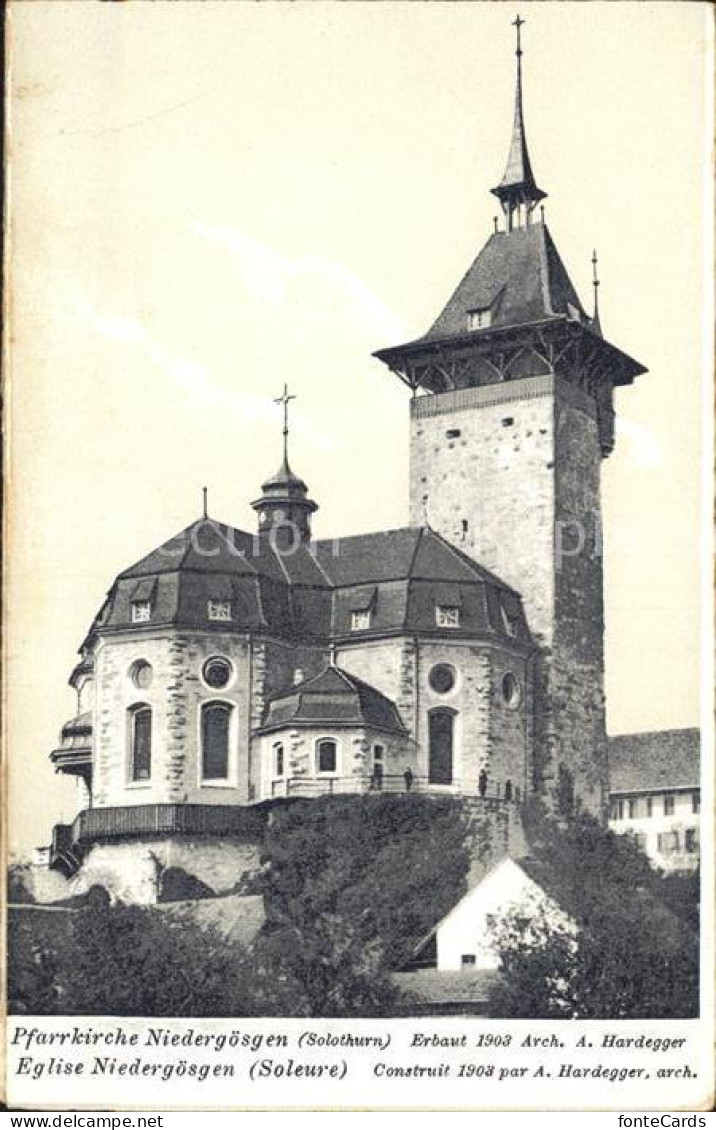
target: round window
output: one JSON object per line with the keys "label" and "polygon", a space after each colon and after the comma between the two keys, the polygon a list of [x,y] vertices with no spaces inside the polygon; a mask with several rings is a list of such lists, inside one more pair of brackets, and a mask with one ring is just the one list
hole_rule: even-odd
{"label": "round window", "polygon": [[515,675],[509,672],[504,675],[502,682],[502,693],[505,703],[511,708],[515,708],[519,706],[521,701],[521,690],[519,682]]}
{"label": "round window", "polygon": [[432,668],[429,674],[429,682],[431,689],[437,693],[444,694],[448,693],[454,688],[456,680],[456,676],[454,668],[447,664],[438,664]]}
{"label": "round window", "polygon": [[145,660],[141,659],[134,662],[131,667],[129,672],[131,680],[137,688],[144,690],[148,689],[151,685],[153,677],[153,669],[150,663]]}
{"label": "round window", "polygon": [[219,657],[215,657],[208,660],[205,664],[203,670],[203,678],[207,685],[214,689],[219,689],[224,687],[229,683],[232,673],[232,667],[228,660]]}

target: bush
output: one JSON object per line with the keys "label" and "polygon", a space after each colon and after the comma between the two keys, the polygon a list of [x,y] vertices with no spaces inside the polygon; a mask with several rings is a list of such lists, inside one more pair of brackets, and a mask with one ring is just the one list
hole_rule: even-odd
{"label": "bush", "polygon": [[15,862],[9,865],[7,873],[7,898],[9,903],[20,904],[34,904],[35,900],[32,889],[31,869],[29,863]]}
{"label": "bush", "polygon": [[413,945],[451,908],[465,890],[469,859],[465,846],[466,830],[461,803],[450,798],[385,795],[361,797],[330,797],[308,802],[298,802],[277,812],[266,836],[264,885],[269,927],[260,949],[265,960],[295,984],[311,1016],[392,1015],[398,1000],[387,975],[410,955]]}
{"label": "bush", "polygon": [[[494,928],[504,974],[491,995],[490,1008],[493,1015],[526,1017],[637,1018],[686,1017],[698,1015],[699,946],[697,933],[693,930],[693,886],[691,903],[680,887],[654,871],[629,837],[616,835],[584,812],[557,821],[532,808],[526,820],[535,856],[546,866],[552,894],[577,925],[576,942],[545,920],[528,923],[511,916]],[[672,908],[680,902],[682,911],[680,916]]]}

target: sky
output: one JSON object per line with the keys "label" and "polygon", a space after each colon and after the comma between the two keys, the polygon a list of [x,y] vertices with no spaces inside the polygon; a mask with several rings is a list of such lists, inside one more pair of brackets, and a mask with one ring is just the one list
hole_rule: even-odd
{"label": "sky", "polygon": [[510,136],[514,91],[513,18],[522,14],[526,124],[536,181],[547,191],[546,220],[583,302],[590,308],[591,250],[599,249],[601,322],[606,337],[650,369],[633,387],[617,392],[618,443],[603,472],[608,726],[610,733],[695,725],[699,718],[699,584],[701,407],[708,364],[709,151],[710,6],[697,3],[328,3],[81,3],[14,3],[11,15],[9,407],[6,632],[11,846],[20,852],[49,841],[51,825],[77,811],[72,784],[53,773],[47,757],[76,703],[66,681],[85,633],[115,575],[200,515],[204,484],[212,517],[252,531],[255,518],[249,504],[280,460],[280,412],[273,402],[287,381],[293,394],[292,461],[321,507],[313,523],[317,537],[388,528],[407,523],[408,391],[370,353],[426,331],[491,231],[496,200],[488,192],[502,174]]}

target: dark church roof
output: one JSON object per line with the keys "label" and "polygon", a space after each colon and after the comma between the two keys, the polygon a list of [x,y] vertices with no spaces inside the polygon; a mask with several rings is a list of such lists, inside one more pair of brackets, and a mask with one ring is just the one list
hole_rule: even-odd
{"label": "dark church roof", "polygon": [[608,741],[608,752],[611,793],[635,793],[689,788],[698,790],[700,779],[700,732],[697,727],[677,730],[645,732],[612,736]]}
{"label": "dark church roof", "polygon": [[299,684],[269,702],[261,731],[281,729],[285,727],[330,725],[367,727],[393,733],[406,733],[405,728],[395,705],[378,690],[335,665],[329,665],[318,675]]}
{"label": "dark church roof", "polygon": [[446,305],[424,338],[429,340],[464,334],[467,328],[469,311],[491,308],[491,327],[512,326],[540,321],[559,316],[580,317],[589,321],[545,223],[537,223],[530,226],[493,234],[470,267]]}
{"label": "dark church roof", "polygon": [[[412,527],[298,545],[294,552],[277,552],[268,538],[255,536],[207,518],[192,524],[119,575],[91,631],[148,630],[170,626],[216,631],[270,631],[285,637],[317,640],[370,638],[407,631],[459,637],[508,637],[515,644],[529,646],[530,638],[519,594],[428,527]],[[436,627],[435,606],[440,604],[460,608],[460,627],[443,629]],[[231,621],[207,619],[208,601],[230,602]],[[151,615],[149,622],[132,623],[132,605],[141,601],[150,601]],[[370,610],[370,627],[359,632],[353,631],[353,613]]]}

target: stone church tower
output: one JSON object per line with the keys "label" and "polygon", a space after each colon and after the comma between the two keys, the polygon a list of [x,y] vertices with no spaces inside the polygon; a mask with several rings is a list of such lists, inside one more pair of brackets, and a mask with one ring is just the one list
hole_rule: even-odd
{"label": "stone church tower", "polygon": [[603,338],[598,315],[595,254],[594,313],[589,317],[580,302],[544,220],[544,210],[534,211],[547,194],[537,186],[528,153],[523,115],[521,22],[517,17],[517,79],[513,129],[505,173],[493,192],[503,208],[504,228],[491,235],[431,328],[420,338],[375,354],[411,388],[410,521],[415,525],[425,522],[521,592],[531,632],[536,639],[533,780],[551,798],[574,792],[586,807],[603,815],[607,785],[604,680],[604,626],[601,530],[600,465],[614,447],[613,391],[646,370]]}

